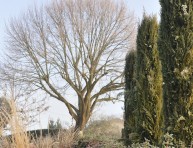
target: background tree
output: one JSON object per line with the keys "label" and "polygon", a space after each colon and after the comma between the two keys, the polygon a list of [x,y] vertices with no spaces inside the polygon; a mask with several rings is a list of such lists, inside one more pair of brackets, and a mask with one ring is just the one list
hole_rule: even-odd
{"label": "background tree", "polygon": [[135,95],[136,93],[136,64],[136,52],[135,50],[131,50],[126,57],[125,70],[125,91],[124,100],[125,98],[124,107],[124,124],[123,137],[125,140],[125,144],[128,145],[132,144],[134,142],[138,142],[133,139],[131,135],[134,135],[135,130],[136,126],[136,118],[135,114],[136,110],[136,106],[137,104]]}
{"label": "background tree", "polygon": [[163,77],[164,83],[163,89],[164,93],[164,105],[165,127],[166,131],[174,133],[174,137],[178,140],[186,141],[186,144],[190,143],[190,142],[193,137],[193,120],[192,116],[193,108],[193,71],[193,12],[193,0],[176,0],[170,1],[164,0],[160,0],[161,8],[161,17],[159,47],[160,56],[162,64]]}
{"label": "background tree", "polygon": [[[17,73],[17,81],[23,82],[24,86],[32,91],[41,90],[52,97],[64,103],[68,109],[69,113],[76,122],[76,127],[82,132],[93,111],[96,104],[102,101],[110,101],[116,99],[116,92],[124,88],[124,81],[122,80],[123,72],[121,64],[124,64],[124,56],[126,51],[130,48],[135,26],[133,16],[128,10],[124,3],[117,3],[113,0],[63,0],[59,1],[54,1],[49,5],[40,9],[36,8],[25,14],[22,18],[11,21],[8,30],[8,50],[7,54],[9,59],[5,64],[7,71],[3,72],[7,75],[12,72]],[[70,93],[76,95],[76,97],[67,95]],[[75,99],[77,99],[78,105],[74,105]]]}
{"label": "background tree", "polygon": [[61,123],[60,119],[57,119],[56,123],[54,120],[49,120],[48,125],[48,129],[52,129],[51,130],[55,129],[59,130],[57,129],[62,129],[63,128]]}
{"label": "background tree", "polygon": [[162,131],[161,132],[162,119],[162,81],[161,64],[159,59],[159,55],[157,47],[158,31],[158,27],[157,18],[154,16],[148,16],[144,14],[143,19],[141,23],[138,28],[137,43],[137,47],[136,70],[136,80],[137,92],[136,96],[137,102],[137,111],[136,115],[138,119],[137,120],[136,132],[140,135],[140,140],[144,141],[146,137],[148,139],[153,143],[156,144],[160,143]]}

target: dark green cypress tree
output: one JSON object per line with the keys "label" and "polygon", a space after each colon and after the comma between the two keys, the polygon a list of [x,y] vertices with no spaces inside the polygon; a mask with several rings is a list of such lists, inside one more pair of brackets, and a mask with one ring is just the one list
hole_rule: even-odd
{"label": "dark green cypress tree", "polygon": [[137,51],[134,50],[130,51],[126,58],[125,71],[125,99],[124,116],[124,125],[123,138],[125,139],[125,143],[126,145],[130,145],[133,142],[137,142],[132,140],[136,140],[131,137],[135,131],[136,127],[135,111],[136,109],[136,103],[135,92],[136,88],[135,79],[135,74],[136,68],[135,64],[136,60],[136,52]]}
{"label": "dark green cypress tree", "polygon": [[161,127],[162,125],[162,105],[163,107],[162,98],[162,82],[161,64],[159,59],[159,55],[157,47],[158,31],[158,27],[157,18],[154,16],[146,16],[145,13],[143,19],[138,29],[137,42],[137,49],[136,68],[137,90],[137,104],[138,112],[136,115],[138,118],[137,123],[137,127],[136,131],[140,136],[140,140],[143,141],[147,138],[154,144],[158,144],[160,142],[162,133]]}
{"label": "dark green cypress tree", "polygon": [[162,68],[164,84],[163,86],[164,96],[163,94],[164,102],[164,116],[165,130],[174,134],[175,139],[185,141],[188,145],[193,137],[193,0],[160,0],[161,8],[161,19],[159,39],[158,46],[159,44],[159,51],[162,64]]}

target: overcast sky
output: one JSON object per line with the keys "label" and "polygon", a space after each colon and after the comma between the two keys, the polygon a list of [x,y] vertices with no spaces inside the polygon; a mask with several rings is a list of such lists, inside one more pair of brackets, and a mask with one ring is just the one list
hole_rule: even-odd
{"label": "overcast sky", "polygon": [[[51,0],[0,0],[0,53],[2,57],[2,51],[5,50],[5,39],[6,41],[5,34],[5,25],[11,17],[18,17],[30,7],[32,7],[34,4],[39,5],[48,3]],[[48,119],[52,119],[57,120],[55,119],[60,118],[63,124],[67,124],[65,123],[71,124],[71,119],[64,105],[57,101],[50,101],[49,106],[50,104],[50,109],[45,113],[40,116],[41,120],[41,127],[46,127]],[[127,3],[130,10],[134,11],[135,14],[137,18],[141,19],[144,11],[145,10],[147,14],[155,14],[159,16],[160,7],[159,2],[159,0],[126,0]],[[113,115],[121,117],[123,112],[122,107],[123,107],[123,103],[114,104],[110,103],[106,104],[104,104],[99,107],[96,111],[96,115],[99,116],[109,115]]]}
{"label": "overcast sky", "polygon": [[160,11],[160,7],[159,0],[126,0],[128,3],[129,9],[134,11],[136,15],[138,18],[142,18],[144,10],[147,14],[156,14],[158,17],[159,18]]}

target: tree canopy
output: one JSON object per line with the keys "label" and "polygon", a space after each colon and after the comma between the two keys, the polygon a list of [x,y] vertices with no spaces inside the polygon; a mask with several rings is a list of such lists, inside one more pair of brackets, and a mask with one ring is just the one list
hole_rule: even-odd
{"label": "tree canopy", "polygon": [[[120,64],[124,64],[124,55],[132,45],[135,32],[135,23],[133,15],[123,2],[117,2],[113,0],[59,0],[51,2],[51,4],[41,8],[35,8],[30,10],[18,19],[13,19],[8,27],[8,46],[7,50],[8,62],[4,62],[4,75],[7,76],[11,73],[17,73],[16,80],[22,82],[26,89],[33,91],[40,90],[65,104],[70,114],[76,122],[76,128],[83,130],[95,107],[98,102],[117,100],[115,93],[124,88],[123,73],[123,68]],[[78,100],[78,105],[74,105],[74,100]],[[77,95],[69,97],[68,93]]]}

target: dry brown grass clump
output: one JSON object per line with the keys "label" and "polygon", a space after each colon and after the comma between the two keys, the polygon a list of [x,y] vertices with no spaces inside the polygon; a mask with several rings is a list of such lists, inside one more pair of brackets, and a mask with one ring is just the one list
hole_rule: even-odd
{"label": "dry brown grass clump", "polygon": [[[17,111],[17,108],[15,102],[11,100],[9,103],[10,109],[11,111],[9,112],[2,108],[1,107],[0,114],[0,148],[72,148],[78,140],[78,132],[74,132],[74,130],[73,129],[63,130],[61,129],[57,135],[52,137],[48,135],[48,136],[45,137],[41,136],[38,138],[30,140],[31,136],[26,130],[25,126],[20,115]],[[11,135],[9,136],[3,136],[3,130],[5,126],[5,125],[9,124],[9,128]]]}
{"label": "dry brown grass clump", "polygon": [[64,131],[61,130],[58,135],[58,139],[57,137],[59,143],[59,147],[64,148],[64,147],[66,148],[70,148],[77,143],[79,137],[78,136],[78,131],[74,131],[73,129],[69,129]]}
{"label": "dry brown grass clump", "polygon": [[73,146],[77,143],[78,139],[78,135],[76,131],[75,133],[74,130],[70,129],[66,130],[62,130],[62,128],[58,133],[57,135],[50,137],[52,136],[40,137],[37,139],[33,140],[33,145],[34,143],[35,148],[70,148],[75,147]]}
{"label": "dry brown grass clump", "polygon": [[[26,129],[19,114],[18,114],[16,105],[14,101],[12,100],[8,100],[10,109],[10,112],[6,111],[3,106],[1,106],[0,115],[1,119],[0,121],[0,125],[1,133],[0,138],[2,142],[1,141],[1,146],[6,148],[10,147],[8,148],[30,148],[30,141],[26,131]],[[3,130],[6,124],[8,124],[10,128],[9,129],[11,133],[11,135],[9,138],[4,136],[3,135]]]}

